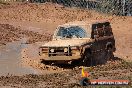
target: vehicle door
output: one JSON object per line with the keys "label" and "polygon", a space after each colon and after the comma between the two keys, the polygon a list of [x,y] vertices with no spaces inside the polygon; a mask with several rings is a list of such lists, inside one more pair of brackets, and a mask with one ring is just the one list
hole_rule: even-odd
{"label": "vehicle door", "polygon": [[99,23],[97,24],[97,28],[98,38],[97,36],[96,40],[98,44],[98,50],[100,53],[103,49],[104,50],[105,43],[104,36],[103,27],[103,23]]}
{"label": "vehicle door", "polygon": [[104,38],[104,42],[105,46],[104,46],[106,49],[106,45],[109,43],[112,43],[112,46],[115,46],[115,42],[112,30],[111,26],[109,22],[105,22],[103,25]]}
{"label": "vehicle door", "polygon": [[99,43],[98,39],[99,37],[97,27],[98,24],[92,24],[92,30],[91,37],[94,41],[92,45],[92,51],[96,53],[97,51],[98,53],[99,48],[99,44],[97,43]]}

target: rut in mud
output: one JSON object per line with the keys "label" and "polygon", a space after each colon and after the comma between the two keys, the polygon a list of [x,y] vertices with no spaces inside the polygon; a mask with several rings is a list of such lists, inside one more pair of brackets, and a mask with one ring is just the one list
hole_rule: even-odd
{"label": "rut in mud", "polygon": [[[46,65],[37,61],[38,57],[36,54],[38,53],[36,52],[32,52],[31,54],[31,51],[37,51],[39,45],[41,45],[41,43],[39,41],[38,43],[28,44],[24,44],[24,47],[21,49],[22,53],[21,51],[22,58],[21,58],[23,66],[26,66],[28,71],[25,71],[25,73],[30,75],[19,76],[15,76],[11,73],[0,77],[0,86],[3,87],[19,87],[23,88],[30,87],[35,87],[39,88],[44,87],[58,87],[62,86],[67,87],[81,87],[79,84],[79,80],[81,76],[81,67],[77,66],[73,66],[67,65],[66,67],[62,66],[52,66]],[[115,59],[117,60],[113,61],[110,61],[104,65],[99,65],[92,67],[85,67],[85,71],[91,72],[89,73],[91,74],[90,77],[92,79],[123,79],[132,80],[132,76],[131,78],[132,72],[132,64],[123,60],[116,58]],[[19,50],[19,46],[18,48],[17,45],[14,44],[17,44],[21,46],[21,44],[24,41],[20,42],[20,38],[15,38],[18,39],[20,43],[12,42],[11,45],[7,43],[6,42],[6,46],[11,46],[11,50],[13,48],[14,51]],[[36,74],[35,76],[36,71],[42,74]],[[13,54],[17,57],[17,53]],[[28,37],[36,36],[32,34],[30,34],[33,35]],[[29,66],[33,68],[27,68],[28,67],[30,67]],[[16,71],[20,71],[16,69],[15,69]],[[17,72],[16,73],[15,75],[17,75]],[[7,28],[6,28],[7,30],[9,29]],[[10,37],[11,39],[13,38],[11,37]],[[0,46],[3,47],[3,46],[4,45]],[[24,71],[23,68],[22,71]],[[8,33],[7,31],[6,33]],[[26,55],[27,53],[27,57]],[[10,71],[9,69],[8,71]],[[14,70],[13,72],[15,72]],[[14,39],[14,36],[13,37]],[[45,36],[44,37],[45,39]],[[45,40],[44,41],[45,43]],[[19,54],[18,55],[19,57]],[[1,70],[2,72],[2,69]]]}
{"label": "rut in mud", "polygon": [[18,28],[13,27],[12,25],[6,24],[0,24],[0,44],[2,45],[6,45],[6,43],[14,41],[17,41],[24,38],[24,37],[27,38],[27,42],[26,40],[25,43],[29,43],[42,42],[51,40],[51,37],[52,35],[48,33],[45,33],[45,35],[39,34],[35,32],[24,30],[22,30]]}
{"label": "rut in mud", "polygon": [[22,62],[22,57],[21,53],[23,49],[29,46],[30,46],[31,43],[46,41],[49,41],[51,39],[51,35],[49,34],[44,35],[36,33],[36,32],[29,31],[23,30],[16,28],[11,25],[7,24],[0,24],[0,75],[7,75],[9,74],[16,75],[33,74],[33,73],[35,74],[39,74],[39,71],[35,69],[34,69],[30,66],[31,67],[27,66],[27,67],[22,64],[23,60]]}
{"label": "rut in mud", "polygon": [[[44,87],[62,87],[62,86],[67,88],[72,87],[82,87],[79,84],[79,80],[81,77],[81,69],[77,68],[67,70],[69,71],[64,71],[60,73],[53,73],[41,75],[33,75],[17,76],[1,76],[0,79],[0,86],[3,86],[18,87],[24,88],[29,87],[35,87],[39,88]],[[132,80],[131,76],[132,74],[132,64],[128,62],[125,62],[121,60],[118,60],[110,62],[105,65],[99,66],[95,66],[91,68],[89,67],[85,67],[85,71],[88,71],[90,74],[90,79],[121,79]],[[132,87],[132,86],[126,86],[126,88],[131,87]],[[125,88],[125,86],[123,87]]]}

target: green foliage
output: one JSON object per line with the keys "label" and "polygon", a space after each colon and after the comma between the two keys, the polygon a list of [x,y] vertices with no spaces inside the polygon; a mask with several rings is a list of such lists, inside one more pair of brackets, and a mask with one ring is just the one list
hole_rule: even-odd
{"label": "green foliage", "polygon": [[120,0],[103,0],[101,3],[100,1],[99,8],[97,8],[98,11],[107,13],[111,14],[120,15],[122,14],[122,6],[121,2],[118,1]]}

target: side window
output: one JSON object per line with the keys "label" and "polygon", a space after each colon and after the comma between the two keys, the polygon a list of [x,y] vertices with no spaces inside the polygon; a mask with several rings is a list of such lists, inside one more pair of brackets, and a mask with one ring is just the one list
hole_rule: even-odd
{"label": "side window", "polygon": [[106,23],[101,23],[93,24],[92,27],[92,32],[91,37],[92,39],[100,37],[113,35],[111,26],[109,22],[104,22]]}
{"label": "side window", "polygon": [[109,22],[105,22],[103,26],[104,34],[104,36],[109,36],[113,34],[112,31],[112,30],[111,26]]}
{"label": "side window", "polygon": [[98,37],[99,36],[98,33],[97,26],[98,28],[97,24],[92,24],[92,29],[91,38],[93,39]]}
{"label": "side window", "polygon": [[103,37],[104,34],[103,29],[103,23],[98,23],[97,28],[98,33],[99,37]]}
{"label": "side window", "polygon": [[95,39],[94,38],[102,37],[104,35],[103,28],[103,24],[101,23],[97,23],[99,24],[93,24],[92,27],[92,31],[91,38]]}

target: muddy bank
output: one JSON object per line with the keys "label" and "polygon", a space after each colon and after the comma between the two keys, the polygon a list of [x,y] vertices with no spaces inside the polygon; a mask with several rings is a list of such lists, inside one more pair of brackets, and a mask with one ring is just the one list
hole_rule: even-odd
{"label": "muddy bank", "polygon": [[[79,84],[79,80],[81,77],[81,69],[77,68],[73,68],[75,69],[69,69],[68,71],[64,71],[60,73],[54,73],[42,75],[33,75],[17,76],[5,76],[7,77],[1,76],[0,79],[0,86],[4,86],[25,88],[27,87],[34,88],[53,87],[57,88],[62,86],[66,88],[73,87],[82,87]],[[132,81],[132,64],[129,62],[125,62],[121,60],[115,60],[117,61],[110,62],[102,66],[96,66],[91,68],[89,67],[85,67],[85,71],[91,72],[90,73],[90,79],[124,79]],[[132,85],[127,85],[129,86],[124,86],[124,88],[131,88],[132,86]],[[122,86],[117,86],[118,88],[122,88]],[[116,88],[115,85],[114,88]]]}
{"label": "muddy bank", "polygon": [[17,41],[15,42],[7,43],[6,45],[1,47],[0,50],[0,76],[13,75],[17,75],[32,74],[39,74],[39,71],[33,68],[28,66],[29,67],[27,67],[23,65],[22,64],[22,57],[21,52],[23,48],[27,47],[28,46],[21,43],[23,42],[19,41]]}
{"label": "muddy bank", "polygon": [[18,40],[26,38],[27,39],[22,41],[24,42],[25,40],[27,44],[28,43],[42,42],[51,40],[51,36],[52,38],[51,34],[45,32],[45,34],[43,34],[43,35],[36,32],[31,31],[27,30],[22,30],[18,28],[13,27],[12,25],[6,24],[0,24],[0,45],[5,45],[9,42],[15,41],[19,41]]}
{"label": "muddy bank", "polygon": [[46,64],[41,63],[39,56],[39,48],[40,44],[43,44],[44,42],[41,43],[41,42],[36,43],[32,44],[25,44],[24,45],[23,40],[18,40],[20,41],[15,41],[8,43],[5,45],[0,47],[0,76],[17,75],[17,76],[28,74],[38,74],[36,75],[42,74],[57,73],[65,70],[63,70],[63,69],[56,66],[44,65]]}
{"label": "muddy bank", "polygon": [[1,43],[0,50],[0,76],[5,75],[3,76],[10,75],[17,75],[32,74],[53,73],[62,71],[64,71],[60,69],[56,70],[58,67],[46,65],[42,64],[39,60],[39,46],[40,46],[46,42],[50,40],[51,40],[51,34],[47,33],[46,32],[42,34],[37,31],[31,30],[22,30],[18,28],[13,27],[12,25],[6,24],[0,24],[0,45]]}
{"label": "muddy bank", "polygon": [[[51,39],[51,35],[47,33],[45,34],[40,34],[36,32],[26,30],[22,30],[18,28],[13,27],[12,25],[6,24],[0,24],[0,76],[5,75],[3,76],[10,75],[16,75],[33,74],[37,74],[41,73],[39,71],[35,69],[30,66],[23,65],[22,62],[23,62],[22,55],[21,53],[23,49],[27,48],[32,43],[43,41],[44,44],[45,41],[49,41]],[[35,46],[31,48],[37,47]],[[37,51],[36,52],[38,55]],[[32,53],[31,51],[30,53]]]}
{"label": "muddy bank", "polygon": [[[132,56],[132,37],[131,39],[132,31],[132,25],[131,27],[132,21],[132,17],[126,16],[127,17],[121,16],[114,16],[116,15],[111,16],[107,14],[99,13],[89,10],[86,9],[72,8],[65,7],[57,4],[49,3],[11,3],[8,5],[0,5],[0,23],[5,23],[14,25],[26,30],[30,30],[34,29],[36,31],[40,30],[44,32],[43,33],[47,31],[47,30],[53,33],[56,27],[61,24],[68,22],[77,20],[80,21],[87,20],[85,21],[94,20],[106,19],[110,21],[113,29],[114,36],[115,36],[117,52],[116,51],[116,56],[117,56],[126,60],[131,60]],[[31,42],[34,42],[39,40],[38,38],[34,37]],[[39,35],[38,37],[40,37]],[[4,42],[3,44],[5,44]]]}
{"label": "muddy bank", "polygon": [[[0,50],[1,54],[0,59],[1,59],[0,64],[0,71],[2,75],[6,73],[8,74],[4,76],[0,76],[0,87],[5,87],[28,88],[32,88],[55,87],[61,87],[63,86],[68,88],[71,87],[80,87],[78,84],[78,80],[80,77],[80,70],[78,66],[74,67],[67,66],[67,68],[58,66],[51,66],[39,63],[36,61],[39,59],[37,55],[37,46],[36,42],[42,42],[49,41],[51,38],[51,34],[46,32],[48,31],[47,30],[53,33],[56,27],[60,24],[62,24],[70,21],[81,20],[87,20],[99,19],[97,20],[103,19],[107,19],[111,22],[114,34],[116,41],[116,46],[117,50],[115,54],[116,56],[126,60],[128,59],[131,60],[132,56],[132,39],[131,37],[132,33],[131,28],[132,30],[131,22],[132,24],[132,17],[124,17],[110,16],[102,14],[96,13],[97,12],[82,9],[72,8],[67,8],[60,5],[48,3],[42,4],[37,4],[25,3],[27,4],[20,3],[22,4],[17,3],[17,4],[4,5],[0,5],[0,45],[2,45]],[[107,64],[99,66],[96,66],[92,68],[86,67],[85,68],[86,71],[90,72],[91,76],[89,77],[92,79],[126,79],[131,81],[132,79],[132,69],[131,62],[121,61],[122,60],[118,60],[116,61],[108,62]],[[29,47],[23,46],[27,48],[22,48],[21,44],[16,45],[16,43],[12,43],[8,45],[9,42],[21,40],[22,38],[23,43],[29,43],[32,45],[27,44],[28,46]],[[7,72],[11,72],[12,74],[16,73],[17,74],[19,72],[23,74],[30,74],[32,75],[16,76],[13,76]],[[41,71],[42,75],[38,75],[37,73],[37,72]],[[22,59],[22,63],[20,61],[20,56],[22,56],[21,61]],[[24,52],[20,52],[21,49]],[[23,65],[18,64],[19,62]],[[34,51],[35,52],[30,52],[30,51]],[[37,75],[33,75],[33,74],[37,74]],[[131,88],[132,86],[128,87]],[[13,25],[8,25],[11,24]]]}

